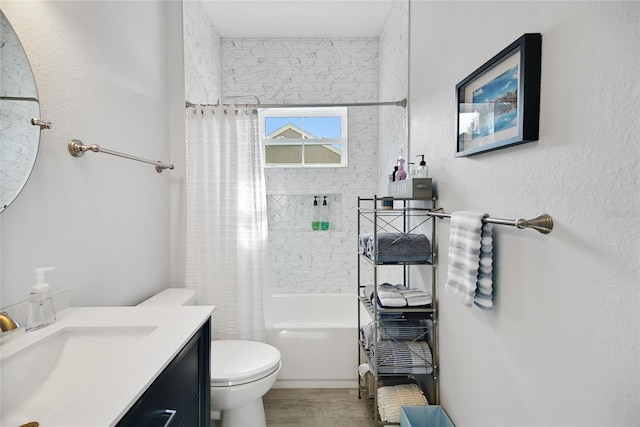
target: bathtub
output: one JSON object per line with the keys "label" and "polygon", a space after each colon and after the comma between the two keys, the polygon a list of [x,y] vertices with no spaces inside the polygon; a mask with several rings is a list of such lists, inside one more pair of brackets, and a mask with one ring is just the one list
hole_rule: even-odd
{"label": "bathtub", "polygon": [[267,342],[281,351],[282,365],[275,388],[357,388],[358,352],[357,300],[355,294],[274,294],[265,303]]}

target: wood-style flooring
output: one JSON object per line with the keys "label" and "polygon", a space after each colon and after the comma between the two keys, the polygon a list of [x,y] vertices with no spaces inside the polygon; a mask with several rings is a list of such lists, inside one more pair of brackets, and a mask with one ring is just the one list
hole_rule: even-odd
{"label": "wood-style flooring", "polygon": [[263,398],[267,427],[290,427],[294,426],[315,427],[331,427],[335,426],[352,427],[374,427],[373,418],[365,396],[359,400],[357,389],[298,389],[276,388],[269,391]]}

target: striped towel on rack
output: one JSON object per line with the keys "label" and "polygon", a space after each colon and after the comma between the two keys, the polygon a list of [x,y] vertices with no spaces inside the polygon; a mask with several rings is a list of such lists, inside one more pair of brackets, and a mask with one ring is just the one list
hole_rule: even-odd
{"label": "striped towel on rack", "polygon": [[479,307],[484,309],[488,309],[492,308],[493,304],[492,294],[493,290],[493,250],[492,225],[485,223],[482,228],[479,268],[477,286],[474,300],[474,304]]}
{"label": "striped towel on rack", "polygon": [[493,248],[491,224],[483,224],[482,220],[487,214],[472,212],[454,212],[451,216],[450,236],[448,256],[448,270],[445,291],[448,295],[466,306],[472,306],[474,303],[481,308],[488,309],[492,307],[492,258]]}

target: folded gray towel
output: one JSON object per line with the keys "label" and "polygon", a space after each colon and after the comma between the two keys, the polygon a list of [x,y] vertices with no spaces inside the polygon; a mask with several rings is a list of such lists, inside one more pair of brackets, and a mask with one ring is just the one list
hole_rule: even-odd
{"label": "folded gray towel", "polygon": [[405,342],[387,341],[384,340],[377,343],[377,354],[371,354],[372,359],[377,361],[378,365],[378,372],[383,373],[401,373],[424,374],[430,374],[433,372],[432,359],[432,355],[429,347],[426,341]]}
{"label": "folded gray towel", "polygon": [[432,321],[428,319],[398,319],[393,321],[387,320],[383,320],[379,321],[380,339],[383,340],[406,341],[425,340],[432,327]]}
{"label": "folded gray towel", "polygon": [[376,233],[376,242],[374,242],[373,234],[363,234],[359,236],[359,251],[375,262],[374,252],[375,247],[378,263],[428,262],[431,260],[431,245],[429,240],[424,234],[402,233]]}
{"label": "folded gray towel", "polygon": [[374,339],[373,324],[363,325],[360,329],[360,334],[363,345],[365,349],[370,352],[373,345]]}
{"label": "folded gray towel", "polygon": [[364,297],[370,302],[374,301],[373,300],[375,289],[374,285],[367,285],[364,287],[362,292]]}
{"label": "folded gray towel", "polygon": [[429,374],[433,373],[432,356],[429,346],[426,341],[421,340],[417,341],[399,341],[378,339],[376,346],[374,339],[374,325],[371,323],[360,328],[360,333],[363,345],[372,360],[376,361],[379,373],[398,373]]}

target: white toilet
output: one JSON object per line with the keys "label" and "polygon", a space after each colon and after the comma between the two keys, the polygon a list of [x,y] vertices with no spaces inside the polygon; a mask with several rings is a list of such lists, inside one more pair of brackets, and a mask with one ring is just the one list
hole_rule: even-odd
{"label": "white toilet", "polygon": [[[211,345],[211,410],[213,419],[221,419],[221,427],[265,427],[266,423],[262,398],[274,384],[281,366],[281,354],[275,347],[261,342],[236,340],[212,340]],[[195,292],[189,289],[181,288],[169,288],[139,304],[141,306],[164,306],[193,305],[195,300]]]}

